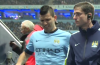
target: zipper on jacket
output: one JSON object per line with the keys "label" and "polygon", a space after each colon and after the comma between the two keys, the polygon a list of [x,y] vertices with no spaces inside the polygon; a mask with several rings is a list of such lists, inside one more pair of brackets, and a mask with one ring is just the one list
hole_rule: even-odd
{"label": "zipper on jacket", "polygon": [[87,37],[86,39],[84,49],[83,56],[83,60],[85,57],[85,53],[87,41]]}

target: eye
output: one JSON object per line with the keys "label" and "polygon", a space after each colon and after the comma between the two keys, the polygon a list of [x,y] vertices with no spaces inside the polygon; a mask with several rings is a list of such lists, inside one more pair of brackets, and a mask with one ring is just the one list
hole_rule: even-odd
{"label": "eye", "polygon": [[42,23],[44,20],[41,20]]}
{"label": "eye", "polygon": [[52,19],[45,19],[45,21],[50,21]]}
{"label": "eye", "polygon": [[74,13],[73,16],[76,16],[74,15],[78,16],[82,15],[82,13],[76,12],[78,13]]}
{"label": "eye", "polygon": [[82,14],[80,13],[76,13],[76,15],[80,16]]}

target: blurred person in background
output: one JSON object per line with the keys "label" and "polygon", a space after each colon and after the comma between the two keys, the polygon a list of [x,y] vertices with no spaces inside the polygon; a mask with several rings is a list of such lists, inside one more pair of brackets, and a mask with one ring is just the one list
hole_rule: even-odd
{"label": "blurred person in background", "polygon": [[73,18],[75,21],[76,26],[79,27],[79,32],[77,32],[71,35],[70,42],[70,47],[68,56],[66,65],[97,65],[98,63],[98,61],[100,57],[100,28],[99,30],[100,26],[99,23],[95,20],[93,20],[94,14],[94,7],[91,3],[87,2],[81,2],[76,4],[75,3],[74,10],[74,16]]}
{"label": "blurred person in background", "polygon": [[[33,22],[29,21],[30,20],[26,20],[21,23],[21,27],[18,28],[20,29],[22,34],[23,34],[21,38],[20,39],[21,41],[25,41],[26,38],[29,33],[33,31],[34,26]],[[23,49],[25,45],[25,43],[22,43],[22,48],[21,49],[16,45],[14,45],[15,41],[14,44],[12,40],[10,44],[11,46],[13,51],[14,51],[18,54],[20,55],[23,50]]]}
{"label": "blurred person in background", "polygon": [[53,8],[47,5],[45,5],[41,7],[40,12],[40,17],[41,25],[43,26],[44,30],[36,32],[33,34],[32,35],[30,39],[30,41],[26,47],[25,51],[23,51],[23,52],[20,56],[16,65],[22,65],[25,61],[26,63],[27,58],[34,52],[35,52],[36,64],[37,65],[64,65],[64,61],[67,55],[68,48],[69,44],[69,40],[71,35],[69,32],[64,31],[57,28],[55,23],[57,22],[56,19],[57,21],[57,17],[54,12]]}
{"label": "blurred person in background", "polygon": [[[22,34],[25,34],[21,37],[21,41],[23,41],[22,46],[21,48],[17,46],[15,42],[13,41],[10,42],[10,46],[11,46],[13,51],[17,53],[19,56],[21,54],[26,47],[26,46],[29,42],[30,41],[30,37],[35,31],[39,31],[44,29],[41,27],[42,26],[38,24],[34,25],[34,23],[29,20],[26,20],[22,22],[21,25],[20,29]],[[34,58],[35,53],[33,53],[33,55],[29,57],[29,58],[25,64],[26,65],[35,65],[35,56]]]}

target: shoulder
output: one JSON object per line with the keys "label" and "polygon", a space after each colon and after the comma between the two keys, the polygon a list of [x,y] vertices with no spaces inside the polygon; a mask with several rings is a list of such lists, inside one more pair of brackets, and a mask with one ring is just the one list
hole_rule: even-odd
{"label": "shoulder", "polygon": [[100,31],[100,28],[97,30]]}
{"label": "shoulder", "polygon": [[31,35],[33,36],[40,35],[44,33],[44,31],[42,30],[40,31],[36,31]]}
{"label": "shoulder", "polygon": [[58,34],[64,36],[70,37],[71,35],[72,34],[68,32],[63,30],[58,29]]}
{"label": "shoulder", "polygon": [[64,30],[58,29],[58,31],[57,32],[66,34],[70,34],[70,33]]}
{"label": "shoulder", "polygon": [[80,34],[81,35],[80,31],[77,31],[71,35],[70,40],[71,41],[75,38],[79,38]]}
{"label": "shoulder", "polygon": [[76,36],[80,34],[80,31],[75,31],[77,32],[72,33],[72,36]]}

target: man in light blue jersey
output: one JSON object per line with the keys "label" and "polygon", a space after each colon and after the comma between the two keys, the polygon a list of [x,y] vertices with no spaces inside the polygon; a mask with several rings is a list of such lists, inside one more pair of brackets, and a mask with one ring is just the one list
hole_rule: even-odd
{"label": "man in light blue jersey", "polygon": [[69,43],[69,41],[71,34],[67,32],[61,30],[56,27],[56,23],[57,23],[56,21],[57,17],[54,13],[54,11],[52,7],[45,5],[41,7],[40,12],[40,20],[42,25],[44,29],[44,30],[36,32],[31,36],[29,44],[26,46],[26,50],[21,54],[16,65],[22,65],[26,58],[26,61],[28,57],[34,52],[35,52],[36,64],[37,65],[64,65],[64,61],[66,57],[68,49]]}

